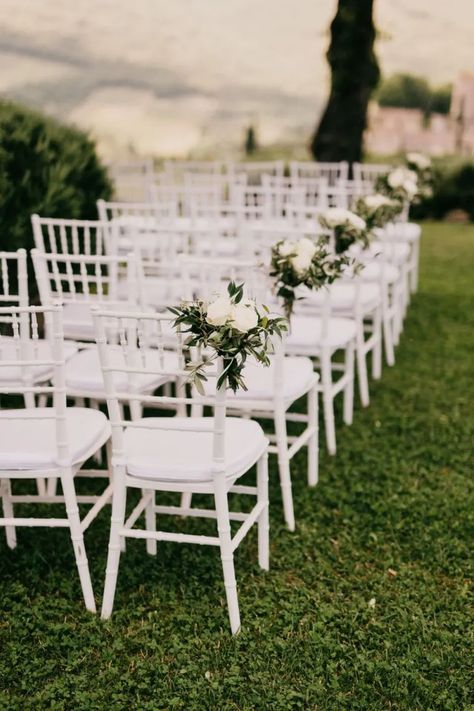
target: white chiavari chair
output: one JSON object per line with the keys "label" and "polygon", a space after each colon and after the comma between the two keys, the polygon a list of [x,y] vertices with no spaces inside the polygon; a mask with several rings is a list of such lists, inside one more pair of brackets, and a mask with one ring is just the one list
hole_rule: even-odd
{"label": "white chiavari chair", "polygon": [[[136,392],[135,379],[142,374],[171,375],[177,379],[176,394],[171,396],[147,396],[147,402],[156,406],[176,402],[191,406],[195,400],[184,395],[184,381],[188,374],[184,362],[193,355],[185,350],[179,337],[174,351],[175,363],[173,368],[164,364],[162,357],[164,350],[158,344],[154,363],[145,363],[140,354],[146,340],[141,334],[153,335],[154,342],[160,344],[163,323],[169,316],[152,314],[106,313],[98,311],[94,313],[95,330],[106,387],[112,438],[114,489],[110,537],[102,612],[102,618],[109,618],[113,608],[122,543],[127,537],[147,540],[147,553],[156,554],[157,541],[171,541],[215,546],[220,549],[231,629],[234,635],[241,627],[234,567],[234,552],[254,523],[258,524],[258,555],[260,567],[267,570],[269,565],[268,524],[267,457],[268,442],[260,426],[253,420],[226,417],[226,392],[222,387],[205,400],[215,411],[212,417],[143,418],[133,421],[123,420],[118,400],[142,397]],[[156,530],[156,514],[206,517],[217,520],[216,536],[199,535]],[[204,493],[214,496],[215,509],[155,505],[156,491],[176,492],[182,494]],[[109,354],[110,342],[108,336],[111,316],[116,319],[126,366],[121,368],[110,361]],[[249,514],[229,511],[229,493],[247,494],[257,498]],[[141,499],[127,519],[125,515],[127,489],[142,489]],[[253,465],[257,465],[257,486],[242,486],[236,483]],[[122,372],[129,380],[128,392],[118,395],[111,375]],[[133,526],[144,512],[146,529],[138,529]],[[241,521],[240,529],[231,536],[231,521]],[[223,373],[223,363],[218,359],[216,373]]]}
{"label": "white chiavari chair", "polygon": [[[352,425],[354,392],[354,356],[356,345],[357,326],[355,319],[339,316],[333,307],[329,290],[323,290],[324,302],[315,311],[310,302],[299,302],[291,319],[290,332],[286,340],[286,352],[290,355],[306,356],[314,360],[321,376],[317,387],[322,396],[327,450],[332,455],[336,455],[336,438],[334,408],[334,398],[343,391],[343,420],[345,424]],[[343,363],[333,361],[335,354],[342,351],[344,355]],[[333,380],[333,372],[341,372],[337,380]]]}
{"label": "white chiavari chair", "polygon": [[[78,475],[84,462],[101,448],[110,437],[110,426],[104,414],[96,410],[66,407],[65,374],[61,305],[42,307],[0,307],[0,316],[10,315],[15,348],[8,348],[9,358],[0,357],[0,370],[16,368],[21,372],[21,381],[12,386],[6,385],[0,376],[0,391],[5,395],[28,395],[52,401],[52,406],[36,407],[21,409],[7,407],[0,410],[0,494],[3,506],[3,514],[0,524],[6,528],[7,543],[10,548],[16,548],[16,529],[23,526],[60,527],[69,528],[85,603],[88,610],[95,612],[95,603],[83,537],[84,532],[111,497],[111,484],[98,496],[76,496],[74,477]],[[65,504],[67,517],[27,518],[13,515],[15,504]],[[59,479],[61,483],[62,495],[57,495],[48,488],[34,495],[12,493],[11,480],[30,480]],[[39,349],[39,327],[38,320],[41,316],[48,324],[47,333],[50,339],[49,354]],[[51,384],[37,384],[38,368],[48,373]],[[82,521],[79,516],[78,503],[92,504]],[[95,475],[97,472],[87,470],[87,474]]]}
{"label": "white chiavari chair", "polygon": [[[249,361],[244,372],[244,378],[248,389],[227,394],[229,414],[272,421],[274,434],[267,435],[271,442],[269,451],[277,455],[285,521],[289,529],[293,531],[295,526],[291,476],[291,460],[302,447],[307,446],[308,468],[307,472],[309,486],[316,486],[318,479],[318,398],[317,389],[318,375],[314,372],[311,360],[305,357],[285,356],[283,343],[279,339],[275,343],[275,353],[268,368],[262,369],[260,365]],[[269,282],[266,273],[252,261],[199,260],[188,258],[183,260],[183,283],[190,285],[186,295],[188,299],[212,300],[216,294],[222,293],[229,281],[245,284],[246,298],[255,298],[258,303],[270,303]],[[302,413],[289,412],[299,398],[306,398],[306,411]],[[303,429],[298,436],[288,434],[288,425],[294,422],[302,423]],[[215,386],[210,380],[209,385],[204,384],[205,391]],[[200,396],[195,393],[198,403]]]}

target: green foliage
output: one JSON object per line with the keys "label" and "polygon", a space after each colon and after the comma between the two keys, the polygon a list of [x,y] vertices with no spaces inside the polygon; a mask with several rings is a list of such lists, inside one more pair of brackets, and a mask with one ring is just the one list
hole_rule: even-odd
{"label": "green foliage", "polygon": [[432,88],[425,77],[403,73],[398,73],[389,77],[382,82],[377,92],[378,103],[382,106],[419,109],[428,115],[432,112],[449,113],[451,98],[452,86],[448,85]]}
{"label": "green foliage", "polygon": [[412,213],[415,218],[420,219],[433,218],[440,219],[445,217],[450,212],[456,210],[463,210],[470,220],[474,222],[474,163],[470,162],[446,168],[438,165],[434,170],[433,178],[432,195],[420,201],[420,203],[412,207]]}
{"label": "green foliage", "polygon": [[93,142],[83,133],[74,128],[60,124],[53,119],[14,103],[0,101],[0,239],[2,249],[15,250],[22,246],[28,249],[34,246],[30,218],[34,212],[49,217],[84,218],[96,218],[96,199],[111,197],[111,186],[105,169],[98,160]]}
{"label": "green foliage", "polygon": [[[382,381],[372,383],[370,408],[356,408],[353,426],[339,426],[337,458],[320,453],[320,482],[314,490],[307,487],[305,449],[292,460],[293,491],[297,523],[295,534],[284,528],[276,457],[270,456],[271,559],[268,574],[258,569],[256,531],[252,530],[238,550],[235,560],[243,629],[237,637],[230,637],[219,553],[212,547],[159,543],[157,557],[147,555],[143,541],[129,540],[121,560],[114,614],[107,623],[84,610],[69,533],[61,529],[18,529],[18,549],[10,551],[0,535],[0,590],[2,609],[0,628],[0,709],[7,711],[138,711],[467,711],[472,703],[471,593],[473,488],[471,450],[473,438],[472,357],[474,350],[473,226],[428,224],[423,228],[420,291],[412,300],[394,368],[384,368]],[[102,596],[111,510],[106,507],[85,535],[97,603]],[[215,522],[159,516],[159,526],[188,533],[215,534]],[[17,505],[18,516],[43,515],[37,506]],[[213,506],[206,497],[196,497],[196,505]],[[171,493],[158,503],[179,503]],[[53,515],[62,516],[63,507],[53,507]],[[289,433],[298,435],[299,425],[293,424]],[[128,512],[137,502],[130,497]]]}
{"label": "green foliage", "polygon": [[275,291],[277,296],[282,299],[285,313],[289,320],[291,316],[297,296],[297,288],[303,286],[311,290],[318,290],[324,286],[333,283],[352,262],[348,257],[336,257],[329,252],[323,240],[317,243],[307,238],[303,238],[296,242],[281,240],[272,247],[270,272],[270,276],[275,280]]}
{"label": "green foliage", "polygon": [[[191,380],[201,394],[205,393],[203,382],[207,380],[204,369],[219,356],[223,358],[223,370],[217,380],[217,388],[227,387],[235,391],[240,388],[247,390],[243,373],[248,355],[267,367],[270,363],[269,356],[273,351],[271,337],[275,335],[281,337],[283,332],[287,330],[287,323],[283,317],[269,318],[267,307],[261,306],[265,314],[260,313],[255,301],[243,301],[244,284],[238,285],[231,281],[228,285],[228,297],[219,297],[210,304],[203,301],[187,302],[169,309],[176,317],[174,325],[187,335],[186,344],[189,348],[201,348],[210,350],[213,354],[198,362],[191,361],[188,365]],[[220,318],[211,318],[211,306],[219,304]]]}
{"label": "green foliage", "polygon": [[339,0],[337,12],[331,26],[331,41],[327,56],[331,71],[331,87],[329,99],[317,130],[312,141],[311,150],[315,159],[322,161],[336,161],[345,160],[352,162],[361,160],[363,135],[366,124],[366,118],[369,99],[379,80],[379,69],[373,46],[376,35],[373,19],[373,0]]}
{"label": "green foliage", "polygon": [[249,156],[253,155],[258,149],[258,144],[255,130],[253,126],[249,126],[246,133],[245,148],[245,155]]}

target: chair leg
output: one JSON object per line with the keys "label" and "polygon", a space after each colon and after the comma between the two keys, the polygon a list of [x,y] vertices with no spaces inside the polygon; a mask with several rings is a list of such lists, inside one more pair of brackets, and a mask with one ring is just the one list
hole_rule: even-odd
{"label": "chair leg", "polygon": [[191,508],[192,500],[192,493],[190,492],[183,492],[181,495],[181,507],[182,509],[186,509]]}
{"label": "chair leg", "polygon": [[412,293],[416,292],[418,288],[418,280],[419,258],[419,251],[420,247],[419,240],[417,240],[412,244],[413,256],[412,258],[414,267],[413,268],[410,275],[411,276],[410,283],[410,289]]}
{"label": "chair leg", "polygon": [[268,490],[268,454],[266,451],[257,463],[257,500],[260,504],[262,501],[265,505],[258,519],[258,558],[259,566],[264,570],[269,570],[269,513]]}
{"label": "chair leg", "polygon": [[223,474],[217,474],[214,479],[215,487],[214,495],[216,510],[218,534],[220,542],[220,548],[223,573],[231,630],[234,636],[240,629],[240,616],[233,555],[226,483]]}
{"label": "chair leg", "polygon": [[380,379],[382,374],[382,316],[381,309],[378,307],[374,314],[373,321],[373,334],[375,338],[375,341],[372,353],[372,377],[376,380]]}
{"label": "chair leg", "polygon": [[101,619],[107,619],[111,616],[113,608],[121,551],[122,551],[120,531],[124,525],[125,517],[126,495],[126,489],[123,479],[123,472],[119,472],[117,467],[114,473],[114,487],[112,505],[111,528],[110,533],[103,599],[101,613]]}
{"label": "chair leg", "polygon": [[386,298],[384,301],[382,314],[383,328],[383,332],[386,362],[391,368],[395,363],[395,359],[393,337],[393,333],[390,315],[389,312],[388,300]]}
{"label": "chair leg", "polygon": [[290,469],[290,463],[288,453],[287,429],[284,405],[279,402],[275,403],[274,420],[277,448],[279,472],[285,521],[289,530],[294,532],[295,526]]}
{"label": "chair leg", "polygon": [[329,351],[323,350],[321,357],[321,375],[323,394],[323,406],[325,427],[326,443],[329,454],[336,455],[336,433],[335,428],[333,395],[331,361],[331,357]]}
{"label": "chair leg", "polygon": [[314,428],[315,432],[309,441],[307,446],[308,458],[308,486],[316,486],[318,479],[318,470],[319,466],[318,459],[319,442],[318,405],[318,395],[317,386],[315,385],[308,394],[308,427]]}
{"label": "chair leg", "polygon": [[[14,514],[13,505],[11,499],[11,482],[7,479],[2,479],[0,483],[0,493],[2,500],[3,513],[5,518],[13,518]],[[15,549],[17,544],[16,535],[16,530],[15,526],[10,525],[5,527],[6,538],[7,544],[10,549]]]}
{"label": "chair leg", "polygon": [[64,497],[65,504],[76,561],[85,604],[87,609],[92,612],[96,612],[96,608],[89,568],[79,514],[74,483],[72,470],[67,470],[63,471],[60,478]]}
{"label": "chair leg", "polygon": [[350,343],[345,350],[345,367],[344,374],[349,376],[348,381],[344,388],[343,399],[343,420],[346,425],[351,425],[353,420],[354,383],[354,344]]}
{"label": "chair leg", "polygon": [[370,402],[366,357],[365,350],[365,343],[363,325],[362,319],[357,319],[356,342],[356,353],[360,400],[363,407],[367,407]]}
{"label": "chair leg", "polygon": [[[145,510],[146,531],[156,531],[155,495],[155,490],[142,490],[142,495],[147,495],[152,494],[151,499]],[[156,555],[157,551],[157,539],[146,539],[146,552],[151,555]]]}

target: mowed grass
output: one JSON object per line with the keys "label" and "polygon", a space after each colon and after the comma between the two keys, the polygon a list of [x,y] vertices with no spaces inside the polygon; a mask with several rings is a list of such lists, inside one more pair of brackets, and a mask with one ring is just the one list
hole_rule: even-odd
{"label": "mowed grass", "polygon": [[[420,292],[413,299],[394,369],[384,368],[382,381],[372,386],[370,409],[356,408],[353,427],[338,426],[339,451],[336,459],[321,453],[320,483],[314,491],[306,488],[304,452],[296,459],[293,472],[297,532],[289,534],[282,523],[280,495],[274,461],[271,470],[271,571],[265,575],[257,567],[256,533],[252,532],[237,552],[236,563],[243,626],[239,637],[230,637],[218,552],[212,548],[160,543],[157,558],[147,556],[143,542],[130,541],[122,558],[114,617],[105,623],[84,610],[72,552],[66,531],[20,530],[18,550],[9,552],[2,537],[0,543],[0,662],[2,710],[181,709],[243,710],[260,709],[462,710],[472,708],[472,650],[469,626],[469,588],[473,503],[471,468],[473,411],[474,301],[474,228],[470,226],[426,224],[423,232]],[[108,509],[88,531],[86,541],[98,603],[102,592],[108,536]],[[179,522],[177,526],[196,531],[203,523]]]}

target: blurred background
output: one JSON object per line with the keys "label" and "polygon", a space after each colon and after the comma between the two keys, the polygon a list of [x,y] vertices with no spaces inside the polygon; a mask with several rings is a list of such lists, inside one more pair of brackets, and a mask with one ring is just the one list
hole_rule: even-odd
{"label": "blurred background", "polygon": [[[330,75],[325,55],[330,41],[329,28],[338,4],[333,0],[134,0],[2,0],[2,17],[0,21],[0,94],[88,130],[97,142],[100,155],[109,159],[138,155],[161,157],[230,157],[246,151],[263,157],[309,158],[308,146],[328,95]],[[365,147],[368,157],[391,155],[417,149],[437,156],[474,154],[474,2],[470,0],[375,0],[374,17],[378,34],[375,49],[382,76],[369,107]]]}

